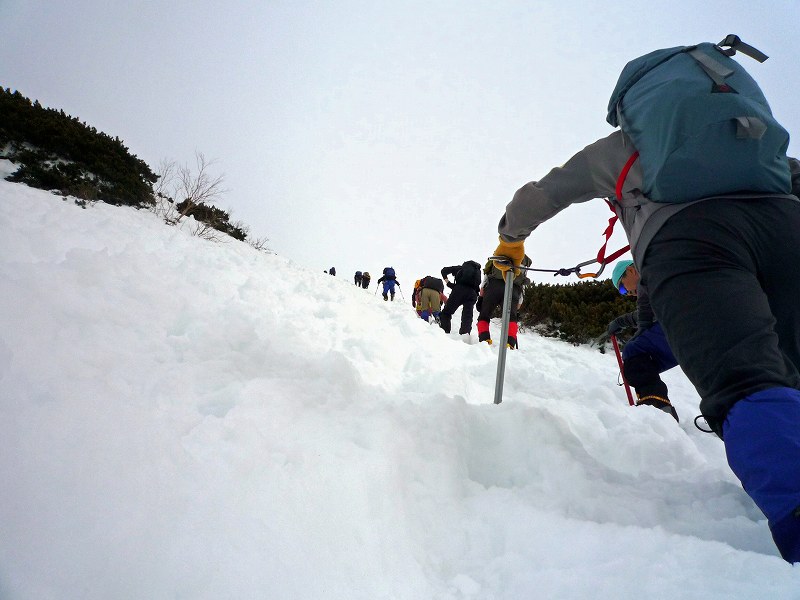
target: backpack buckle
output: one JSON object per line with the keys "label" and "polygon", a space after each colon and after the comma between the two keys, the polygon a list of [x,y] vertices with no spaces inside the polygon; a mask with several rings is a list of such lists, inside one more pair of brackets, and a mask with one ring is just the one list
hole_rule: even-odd
{"label": "backpack buckle", "polygon": [[[720,52],[730,57],[734,56],[736,52],[735,46],[742,42],[738,35],[732,34],[728,34],[717,46]],[[722,48],[723,45],[729,47],[727,50]]]}
{"label": "backpack buckle", "polygon": [[[738,35],[732,34],[728,34],[717,46],[720,52],[730,57],[735,55],[737,50],[761,63],[765,62],[768,58],[768,56],[762,52],[746,43],[741,40]],[[729,46],[728,50],[722,49],[721,46]]]}

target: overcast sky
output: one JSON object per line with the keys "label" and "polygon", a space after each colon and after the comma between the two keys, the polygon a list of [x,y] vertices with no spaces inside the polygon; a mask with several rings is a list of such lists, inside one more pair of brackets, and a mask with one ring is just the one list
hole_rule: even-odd
{"label": "overcast sky", "polygon": [[[800,4],[796,0],[628,1],[600,3],[593,0],[379,1],[292,1],[270,2],[157,0],[126,3],[103,0],[0,0],[0,83],[117,137],[155,170],[162,158],[191,163],[197,150],[213,161],[212,174],[224,174],[228,192],[219,204],[251,228],[251,237],[268,237],[272,250],[319,271],[335,266],[339,275],[350,277],[357,268],[377,275],[390,264],[408,291],[415,279],[466,259],[482,261],[496,248],[496,224],[516,188],[543,175],[587,144],[612,131],[605,119],[606,102],[626,61],[657,48],[719,40],[733,32],[772,57],[762,66],[746,57],[740,59],[763,88],[779,121],[799,137],[800,45]],[[596,255],[609,212],[601,200],[570,208],[535,232],[525,245],[537,268],[569,267]],[[625,245],[621,227],[610,249]],[[576,281],[543,275],[539,281]],[[800,154],[796,137],[789,153]]]}

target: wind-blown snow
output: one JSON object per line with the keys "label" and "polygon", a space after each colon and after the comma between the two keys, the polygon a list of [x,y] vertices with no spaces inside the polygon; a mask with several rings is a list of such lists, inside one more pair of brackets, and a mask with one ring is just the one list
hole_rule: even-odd
{"label": "wind-blown snow", "polygon": [[[693,428],[699,398],[678,368],[665,375],[682,424],[653,408],[629,408],[611,355],[522,332],[519,351],[509,352],[503,404],[492,404],[498,350],[427,325],[399,295],[393,304],[354,286],[348,273],[335,277],[297,267],[288,258],[260,253],[242,243],[213,244],[164,225],[151,213],[99,204],[84,210],[51,194],[0,180],[0,599],[482,599],[800,598],[800,571],[778,558],[765,521],[726,466],[722,442]],[[364,256],[377,274],[391,257]],[[421,274],[397,273],[401,282],[411,282]]]}

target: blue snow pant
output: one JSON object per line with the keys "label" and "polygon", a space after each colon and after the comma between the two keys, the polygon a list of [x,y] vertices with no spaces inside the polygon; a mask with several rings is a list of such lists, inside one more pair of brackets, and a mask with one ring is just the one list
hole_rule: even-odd
{"label": "blue snow pant", "polygon": [[625,345],[622,352],[624,375],[630,385],[634,387],[639,398],[644,398],[648,396],[657,396],[664,399],[668,399],[668,392],[666,384],[660,379],[660,373],[675,367],[678,363],[670,348],[660,323],[656,322],[653,326],[640,333]]}
{"label": "blue snow pant", "polygon": [[671,217],[655,235],[646,252],[641,269],[644,284],[650,292],[652,304],[678,362],[701,396],[700,410],[712,428],[724,439],[728,461],[744,488],[767,517],[776,545],[787,562],[800,562],[800,380],[800,279],[796,274],[800,259],[800,202],[782,198],[712,199],[692,204]]}
{"label": "blue snow pant", "polygon": [[390,293],[392,299],[394,299],[395,293],[394,289],[395,285],[395,280],[385,280],[383,283],[383,290],[382,294],[385,300]]}

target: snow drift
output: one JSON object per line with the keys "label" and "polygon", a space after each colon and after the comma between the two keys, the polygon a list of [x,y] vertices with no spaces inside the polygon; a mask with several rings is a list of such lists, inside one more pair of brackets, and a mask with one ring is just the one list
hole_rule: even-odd
{"label": "snow drift", "polygon": [[[764,598],[800,598],[800,572],[778,558],[765,521],[727,468],[722,443],[692,426],[699,398],[677,368],[665,376],[682,424],[657,409],[628,407],[613,356],[522,332],[519,351],[509,353],[503,404],[492,405],[497,351],[470,338],[446,334],[418,319],[406,298],[389,303],[347,280],[297,267],[289,258],[261,253],[242,243],[212,244],[162,224],[151,213],[99,204],[84,210],[50,193],[0,181],[0,595],[5,599],[273,598],[277,599]],[[370,257],[372,273],[393,261],[388,257]]]}

